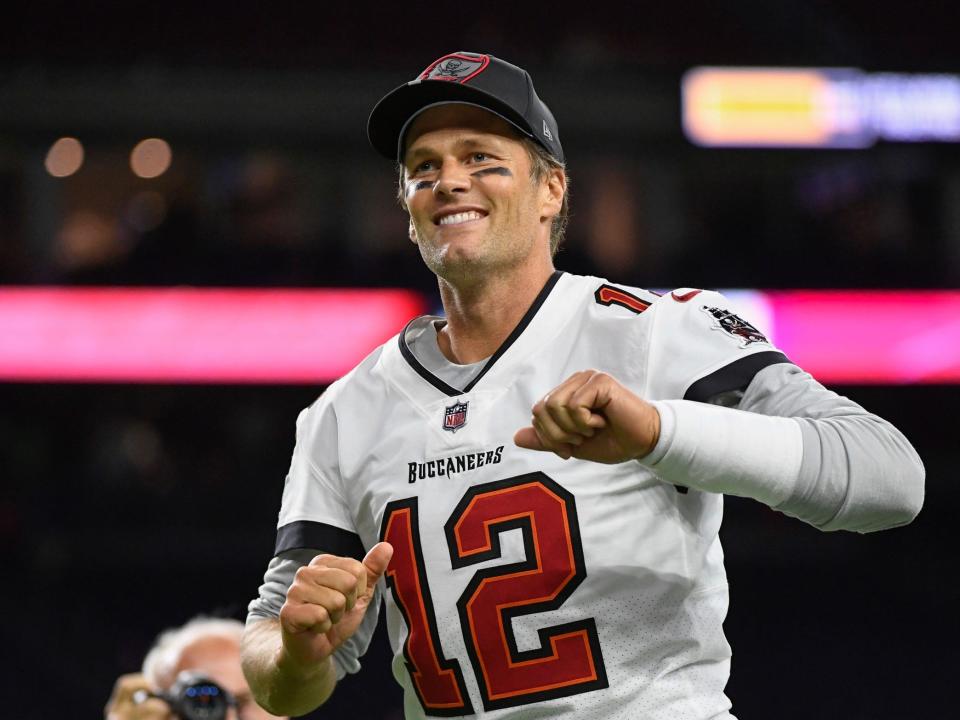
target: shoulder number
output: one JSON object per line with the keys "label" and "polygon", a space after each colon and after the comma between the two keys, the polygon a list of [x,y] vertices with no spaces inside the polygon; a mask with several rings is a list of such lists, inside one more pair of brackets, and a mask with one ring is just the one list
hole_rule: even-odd
{"label": "shoulder number", "polygon": [[607,284],[603,284],[595,292],[595,299],[598,304],[606,306],[617,305],[625,308],[637,314],[642,313],[652,304],[620,288]]}
{"label": "shoulder number", "polygon": [[[500,533],[519,528],[522,533],[526,558],[522,562],[486,568],[476,572],[457,603],[462,633],[486,712],[609,687],[594,618],[588,618],[539,630],[540,648],[520,652],[513,634],[512,618],[559,608],[586,576],[573,494],[539,471],[473,487],[467,491],[444,526],[452,567],[456,569],[501,557]],[[473,714],[459,662],[444,657],[424,566],[417,522],[416,497],[387,504],[380,537],[394,546],[395,553],[386,574],[387,583],[409,629],[403,653],[416,692],[426,714],[436,716]]]}

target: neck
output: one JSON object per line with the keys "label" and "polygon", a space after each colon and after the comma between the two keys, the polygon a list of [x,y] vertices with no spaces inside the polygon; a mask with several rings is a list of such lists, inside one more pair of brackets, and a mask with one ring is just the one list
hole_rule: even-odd
{"label": "neck", "polygon": [[460,364],[469,364],[491,356],[506,339],[529,308],[554,271],[552,260],[529,267],[519,266],[504,272],[486,274],[481,281],[465,286],[453,284],[439,277],[439,288],[448,323],[438,334],[439,348],[450,361]]}

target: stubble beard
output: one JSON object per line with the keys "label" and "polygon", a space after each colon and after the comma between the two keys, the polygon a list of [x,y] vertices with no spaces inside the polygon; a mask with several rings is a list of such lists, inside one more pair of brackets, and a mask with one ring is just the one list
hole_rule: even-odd
{"label": "stubble beard", "polygon": [[439,280],[455,287],[466,287],[479,283],[485,278],[508,271],[522,261],[529,251],[526,243],[504,236],[504,231],[490,230],[467,251],[455,247],[452,253],[449,245],[439,248],[419,243],[421,256],[429,269],[437,276]]}
{"label": "stubble beard", "polygon": [[[535,242],[536,227],[528,227],[524,220],[534,208],[521,207],[514,209],[512,221],[489,226],[483,236],[473,243],[466,251],[450,244],[440,248],[419,241],[418,246],[425,264],[440,279],[455,287],[466,287],[482,282],[484,278],[497,274],[507,273],[523,261],[532,251],[531,245]],[[518,238],[519,234],[530,235],[525,240]],[[418,236],[424,237],[417,228]]]}

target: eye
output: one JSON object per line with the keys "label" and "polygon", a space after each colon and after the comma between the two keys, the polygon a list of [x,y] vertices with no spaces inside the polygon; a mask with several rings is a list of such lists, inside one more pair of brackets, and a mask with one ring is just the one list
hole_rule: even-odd
{"label": "eye", "polygon": [[407,166],[408,168],[406,172],[408,178],[413,178],[423,174],[432,172],[436,170],[438,166],[437,162],[434,160],[423,160]]}
{"label": "eye", "polygon": [[471,155],[473,161],[479,163],[485,162],[490,159],[486,153],[482,152],[476,152]]}

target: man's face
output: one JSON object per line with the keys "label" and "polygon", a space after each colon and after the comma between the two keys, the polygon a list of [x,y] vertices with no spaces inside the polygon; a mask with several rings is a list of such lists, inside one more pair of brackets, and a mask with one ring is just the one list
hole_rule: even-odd
{"label": "man's face", "polygon": [[242,672],[239,644],[230,638],[215,636],[207,636],[199,639],[185,648],[175,669],[175,675],[185,670],[189,670],[203,674],[233,695],[238,703],[237,714],[232,711],[227,715],[228,720],[264,720],[275,718],[256,704]]}
{"label": "man's face", "polygon": [[555,188],[546,179],[535,183],[531,178],[531,159],[513,127],[500,118],[480,108],[458,104],[448,104],[429,109],[418,116],[408,132],[404,164],[404,196],[411,223],[411,239],[417,243],[428,267],[439,276],[449,280],[472,277],[479,271],[491,271],[517,264],[534,252],[548,252],[549,223],[560,207]]}

